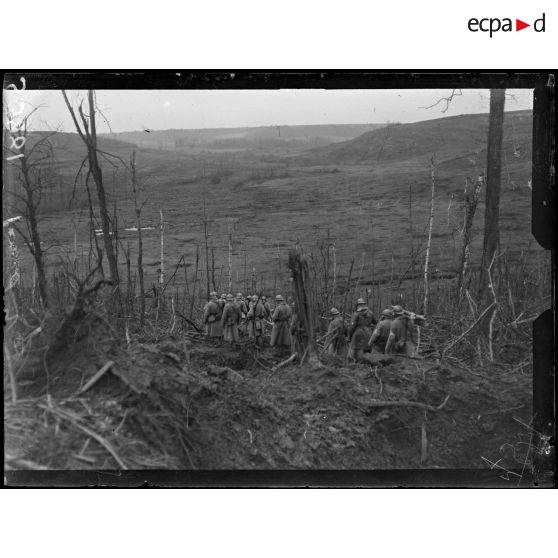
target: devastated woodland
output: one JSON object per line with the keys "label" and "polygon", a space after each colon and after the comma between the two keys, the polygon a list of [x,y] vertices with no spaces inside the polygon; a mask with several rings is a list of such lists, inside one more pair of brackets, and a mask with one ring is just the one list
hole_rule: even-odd
{"label": "devastated woodland", "polygon": [[[379,126],[336,141],[320,138],[310,146],[299,138],[266,143],[216,138],[216,145],[192,146],[186,135],[158,148],[127,140],[125,134],[99,134],[98,128],[104,117],[94,90],[78,95],[61,92],[75,130],[43,133],[29,128],[30,114],[15,117],[4,135],[5,191],[3,200],[5,316],[4,366],[5,470],[99,469],[486,469],[513,471],[529,466],[540,447],[528,443],[532,435],[532,324],[551,302],[550,257],[530,235],[531,111],[505,112],[505,90],[491,91],[490,114],[451,117],[417,123]],[[261,346],[244,334],[235,348],[207,337],[202,312],[211,292],[284,297],[294,310],[292,347],[282,350],[269,346],[271,323],[267,322]],[[415,329],[418,344],[410,357],[372,351],[356,363],[345,348],[330,355],[326,337],[330,309],[335,306],[348,326],[358,298],[363,298],[377,318],[385,307],[399,305],[426,318]]]}

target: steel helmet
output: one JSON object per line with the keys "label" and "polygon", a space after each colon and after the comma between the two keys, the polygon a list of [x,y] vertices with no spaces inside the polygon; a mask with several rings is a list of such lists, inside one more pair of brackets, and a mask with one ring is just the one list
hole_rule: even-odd
{"label": "steel helmet", "polygon": [[394,305],[392,307],[394,315],[398,316],[403,314],[403,308],[399,305]]}
{"label": "steel helmet", "polygon": [[388,308],[382,311],[382,316],[387,317],[392,317],[394,316],[394,312],[392,309]]}
{"label": "steel helmet", "polygon": [[275,299],[277,300],[275,301],[282,301],[284,300],[282,296],[283,295],[276,295]]}
{"label": "steel helmet", "polygon": [[217,292],[213,291],[210,294],[211,297],[216,297],[218,296]]}
{"label": "steel helmet", "polygon": [[242,298],[242,293],[238,292],[237,294],[236,292],[236,298]]}
{"label": "steel helmet", "polygon": [[340,313],[334,306],[330,311],[330,315],[339,315]]}
{"label": "steel helmet", "polygon": [[253,295],[252,297],[252,301],[256,302],[258,301],[258,297],[257,295]]}
{"label": "steel helmet", "polygon": [[363,298],[359,298],[357,301],[357,305],[366,305],[367,303]]}
{"label": "steel helmet", "polygon": [[232,301],[234,298],[232,294],[228,294],[226,297],[227,302],[228,301]]}

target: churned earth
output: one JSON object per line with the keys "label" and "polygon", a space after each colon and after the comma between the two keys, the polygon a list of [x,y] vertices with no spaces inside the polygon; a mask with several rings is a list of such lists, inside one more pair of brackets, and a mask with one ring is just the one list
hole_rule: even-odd
{"label": "churned earth", "polygon": [[[99,323],[89,335],[60,350],[49,370],[49,394],[39,380],[22,381],[18,402],[5,401],[5,439],[6,469],[36,468],[57,469],[144,469],[302,469],[487,468],[497,463],[499,467],[521,468],[526,458],[530,432],[532,380],[532,366],[491,365],[473,371],[425,359],[377,359],[367,364],[349,364],[334,358],[320,363],[274,367],[286,357],[268,348],[257,350],[247,345],[238,350],[210,346],[202,340],[191,342],[175,336],[152,342],[133,340],[127,345],[112,338]],[[114,364],[86,392],[78,393],[109,358]]]}

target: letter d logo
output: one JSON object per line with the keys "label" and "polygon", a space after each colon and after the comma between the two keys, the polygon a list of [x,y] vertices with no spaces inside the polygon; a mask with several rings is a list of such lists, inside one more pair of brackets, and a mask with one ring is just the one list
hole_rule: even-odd
{"label": "letter d logo", "polygon": [[545,13],[543,13],[541,18],[538,19],[534,21],[533,27],[536,32],[545,32]]}

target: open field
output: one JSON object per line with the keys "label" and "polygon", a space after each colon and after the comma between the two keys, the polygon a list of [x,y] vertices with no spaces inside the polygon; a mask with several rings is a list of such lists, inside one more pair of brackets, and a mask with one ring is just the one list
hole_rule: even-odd
{"label": "open field", "polygon": [[[145,200],[142,216],[143,226],[159,227],[161,209],[165,220],[165,269],[170,270],[183,255],[187,268],[193,267],[197,245],[201,251],[201,268],[205,269],[204,202],[208,223],[210,257],[213,249],[216,285],[221,292],[228,283],[228,239],[231,231],[233,289],[249,290],[254,285],[269,291],[287,280],[285,265],[287,249],[298,243],[311,251],[329,235],[336,252],[336,275],[341,285],[354,258],[354,280],[360,275],[362,288],[378,283],[398,287],[400,278],[418,274],[425,244],[431,182],[430,158],[434,155],[436,188],[431,270],[444,278],[455,273],[460,249],[465,178],[481,175],[486,155],[483,145],[487,123],[486,115],[471,115],[389,127],[369,132],[355,139],[313,150],[291,157],[269,151],[224,152],[220,153],[135,149],[141,200]],[[506,113],[501,211],[501,246],[513,261],[535,261],[541,252],[530,234],[530,206],[531,120],[529,112]],[[82,177],[78,182],[74,204],[80,209],[67,209],[66,202],[42,216],[41,230],[45,244],[50,247],[46,264],[56,266],[62,255],[85,257],[89,248],[88,213]],[[124,251],[129,245],[131,258],[135,261],[136,235],[122,230],[135,224],[129,176],[113,156],[104,161],[106,187],[111,204],[117,206],[121,265]],[[65,135],[55,153],[60,165],[60,197],[68,203],[74,176],[83,153],[75,135]],[[158,228],[143,235],[147,281],[156,282],[160,256],[160,240]],[[479,264],[483,222],[483,205],[481,201],[474,221],[473,268]],[[134,145],[104,139],[103,149],[127,161]]]}

